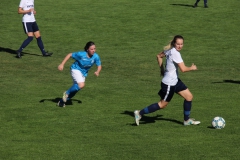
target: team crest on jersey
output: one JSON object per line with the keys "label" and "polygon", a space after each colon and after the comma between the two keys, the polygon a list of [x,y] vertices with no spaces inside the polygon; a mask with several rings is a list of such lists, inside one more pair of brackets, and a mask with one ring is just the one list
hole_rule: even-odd
{"label": "team crest on jersey", "polygon": [[31,8],[30,7],[34,8],[34,5],[27,5],[27,8]]}

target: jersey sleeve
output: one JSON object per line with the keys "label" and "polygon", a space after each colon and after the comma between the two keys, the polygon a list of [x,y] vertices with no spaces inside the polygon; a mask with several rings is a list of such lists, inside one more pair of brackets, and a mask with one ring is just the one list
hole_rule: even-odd
{"label": "jersey sleeve", "polygon": [[24,6],[24,0],[21,0],[19,6],[21,8],[25,7]]}
{"label": "jersey sleeve", "polygon": [[100,58],[98,54],[96,54],[95,63],[98,67],[99,66],[101,65],[101,62]]}
{"label": "jersey sleeve", "polygon": [[176,50],[173,54],[173,57],[172,58],[175,63],[182,63],[183,61],[183,60],[180,53],[177,51]]}
{"label": "jersey sleeve", "polygon": [[80,55],[79,56],[78,52],[73,52],[72,54],[72,58],[76,60],[79,59]]}

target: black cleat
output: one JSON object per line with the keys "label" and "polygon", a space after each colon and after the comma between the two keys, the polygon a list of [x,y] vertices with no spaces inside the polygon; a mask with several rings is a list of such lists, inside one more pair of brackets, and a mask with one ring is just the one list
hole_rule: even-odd
{"label": "black cleat", "polygon": [[45,52],[47,53],[43,54],[43,57],[48,57],[52,55],[54,53]]}
{"label": "black cleat", "polygon": [[61,107],[65,107],[65,103],[64,102],[60,100],[57,104],[57,106]]}
{"label": "black cleat", "polygon": [[198,5],[196,4],[194,4],[193,7],[194,8],[198,7]]}
{"label": "black cleat", "polygon": [[208,6],[206,5],[204,5],[204,8],[208,8]]}
{"label": "black cleat", "polygon": [[16,54],[16,58],[21,58],[22,55],[21,52],[20,53],[17,49]]}

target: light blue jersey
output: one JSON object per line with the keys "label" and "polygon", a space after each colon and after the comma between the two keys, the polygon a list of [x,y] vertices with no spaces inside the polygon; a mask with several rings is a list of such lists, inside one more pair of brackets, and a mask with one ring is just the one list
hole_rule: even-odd
{"label": "light blue jersey", "polygon": [[91,58],[90,59],[87,55],[87,52],[83,51],[80,51],[72,53],[72,58],[76,60],[71,66],[71,70],[72,69],[80,70],[84,77],[86,77],[89,70],[93,65],[94,64],[96,64],[96,66],[100,66],[101,65],[101,61],[99,55],[96,53],[95,52]]}

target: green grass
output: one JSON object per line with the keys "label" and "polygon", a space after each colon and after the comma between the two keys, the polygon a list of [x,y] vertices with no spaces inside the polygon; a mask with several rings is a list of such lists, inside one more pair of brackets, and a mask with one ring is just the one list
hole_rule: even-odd
{"label": "green grass", "polygon": [[[0,159],[16,159],[20,160],[35,159],[160,159],[213,159],[230,160],[239,159],[240,142],[239,137],[239,102],[240,77],[239,72],[239,49],[240,33],[239,28],[240,22],[237,17],[240,13],[238,0],[223,1],[225,0],[209,1],[209,9],[203,8],[203,1],[200,1],[198,8],[192,8],[193,1],[181,0],[149,1],[106,0],[102,1],[90,0],[77,0],[67,1],[47,0],[35,1],[36,17],[46,49],[54,52],[54,56],[46,58],[42,57],[35,40],[24,50],[25,54],[22,59],[16,59],[14,54],[9,54],[19,47],[26,36],[22,31],[21,16],[17,14],[18,2],[12,0],[1,2],[0,9],[1,22],[0,27],[0,88],[1,93],[0,100],[0,127]],[[182,123],[183,118],[182,109],[183,99],[176,95],[166,109],[145,116],[138,127],[134,125],[133,111],[159,101],[158,92],[160,85],[159,69],[155,57],[176,33],[185,37],[185,45],[181,53],[186,65],[197,64],[198,71],[186,73],[180,73],[180,77],[190,89],[194,96],[193,105],[191,116],[201,121],[201,125],[184,127]],[[99,78],[94,76],[95,66],[91,69],[86,81],[86,86],[73,99],[72,104],[64,108],[56,107],[56,102],[62,96],[62,92],[69,88],[72,82],[69,71],[72,60],[68,61],[62,73],[56,69],[67,53],[82,50],[88,40],[94,41],[102,61],[102,71]],[[226,121],[226,127],[220,131],[210,128],[212,118],[216,116],[222,116]]]}

